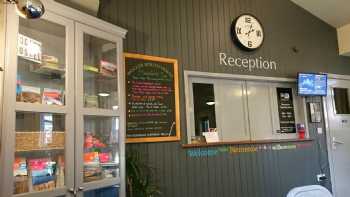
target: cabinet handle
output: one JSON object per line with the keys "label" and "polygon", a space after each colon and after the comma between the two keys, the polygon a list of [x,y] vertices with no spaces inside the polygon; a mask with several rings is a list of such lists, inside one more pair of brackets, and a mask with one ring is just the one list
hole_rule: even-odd
{"label": "cabinet handle", "polygon": [[81,186],[77,189],[80,191],[83,191],[85,188]]}
{"label": "cabinet handle", "polygon": [[333,143],[336,144],[340,144],[341,145],[342,144],[346,144],[344,142],[336,140],[333,140]]}
{"label": "cabinet handle", "polygon": [[77,192],[74,188],[71,188],[67,190],[75,196],[77,193]]}

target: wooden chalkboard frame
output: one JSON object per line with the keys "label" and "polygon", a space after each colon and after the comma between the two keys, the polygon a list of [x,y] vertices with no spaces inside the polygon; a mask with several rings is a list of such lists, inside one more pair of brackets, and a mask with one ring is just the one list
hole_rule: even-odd
{"label": "wooden chalkboard frame", "polygon": [[[125,70],[127,70],[127,63],[126,59],[136,59],[146,61],[150,61],[164,63],[173,64],[174,79],[175,107],[175,116],[176,134],[175,136],[167,137],[150,137],[130,138],[126,138],[126,143],[142,143],[159,142],[176,141],[180,141],[181,138],[180,133],[180,122],[179,89],[179,75],[178,61],[175,59],[145,55],[129,53],[124,53]],[[127,76],[125,76],[125,79],[127,79]],[[127,110],[126,108],[126,114],[127,112],[128,108]]]}

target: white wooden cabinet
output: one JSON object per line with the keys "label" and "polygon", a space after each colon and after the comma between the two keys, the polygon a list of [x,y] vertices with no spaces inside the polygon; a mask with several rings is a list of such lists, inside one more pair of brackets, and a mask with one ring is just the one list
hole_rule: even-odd
{"label": "white wooden cabinet", "polygon": [[119,196],[125,196],[125,147],[124,143],[125,121],[123,46],[123,39],[126,34],[126,30],[96,18],[60,4],[52,0],[43,1],[46,11],[42,19],[32,20],[27,20],[17,16],[14,5],[6,5],[7,17],[4,79],[3,115],[1,121],[0,196],[51,196],[55,197],[68,196],[90,196],[96,190],[103,188],[118,188]]}

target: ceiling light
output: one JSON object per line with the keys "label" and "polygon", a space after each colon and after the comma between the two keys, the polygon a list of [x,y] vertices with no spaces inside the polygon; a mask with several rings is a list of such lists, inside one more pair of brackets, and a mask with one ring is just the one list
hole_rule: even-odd
{"label": "ceiling light", "polygon": [[111,95],[108,93],[99,93],[98,95],[101,97],[107,97]]}
{"label": "ceiling light", "polygon": [[210,101],[205,103],[210,106],[215,105],[215,102],[214,101]]}

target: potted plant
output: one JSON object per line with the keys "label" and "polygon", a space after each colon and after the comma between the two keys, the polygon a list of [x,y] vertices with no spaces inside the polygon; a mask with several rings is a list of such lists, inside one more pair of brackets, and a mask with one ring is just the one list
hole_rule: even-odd
{"label": "potted plant", "polygon": [[127,192],[127,196],[130,197],[152,197],[161,194],[161,193],[157,185],[154,184],[154,179],[153,181],[152,177],[154,173],[154,169],[147,165],[142,158],[140,153],[134,150],[131,150],[126,152],[126,170]]}

